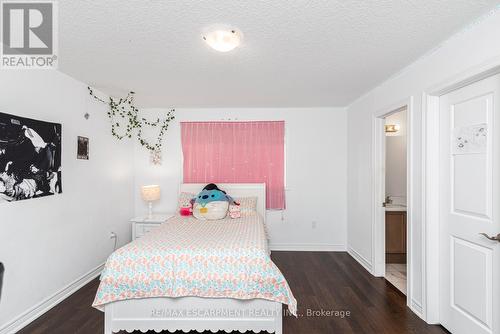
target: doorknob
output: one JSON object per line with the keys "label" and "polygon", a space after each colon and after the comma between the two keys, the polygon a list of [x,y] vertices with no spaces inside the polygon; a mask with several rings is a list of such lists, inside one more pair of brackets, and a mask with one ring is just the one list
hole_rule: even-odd
{"label": "doorknob", "polygon": [[491,237],[489,236],[485,233],[480,233],[480,235],[482,235],[486,237],[488,239],[493,241],[497,241],[500,242],[500,234],[499,234],[496,236]]}

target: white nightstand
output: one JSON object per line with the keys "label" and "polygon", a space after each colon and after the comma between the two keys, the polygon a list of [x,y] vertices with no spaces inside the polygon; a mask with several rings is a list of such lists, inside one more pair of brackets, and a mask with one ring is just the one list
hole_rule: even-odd
{"label": "white nightstand", "polygon": [[141,237],[145,234],[158,227],[169,218],[175,214],[166,213],[168,214],[158,214],[154,215],[151,219],[146,216],[138,217],[131,219],[130,221],[132,224],[132,240],[134,240]]}

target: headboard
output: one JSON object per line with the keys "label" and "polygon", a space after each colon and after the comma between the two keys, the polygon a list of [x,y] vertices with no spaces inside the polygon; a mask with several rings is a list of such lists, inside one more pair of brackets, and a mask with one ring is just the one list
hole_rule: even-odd
{"label": "headboard", "polygon": [[[222,190],[226,191],[229,196],[236,197],[257,197],[257,212],[261,215],[265,223],[266,217],[266,194],[265,183],[217,183],[217,186]],[[206,183],[183,183],[180,187],[180,192],[188,192],[198,194],[202,190]]]}

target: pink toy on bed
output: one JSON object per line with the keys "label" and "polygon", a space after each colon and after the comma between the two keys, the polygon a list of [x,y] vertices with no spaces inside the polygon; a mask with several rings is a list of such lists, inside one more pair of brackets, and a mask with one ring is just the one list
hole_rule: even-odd
{"label": "pink toy on bed", "polygon": [[192,205],[188,205],[190,206],[182,206],[180,209],[180,215],[183,216],[188,216],[192,215]]}

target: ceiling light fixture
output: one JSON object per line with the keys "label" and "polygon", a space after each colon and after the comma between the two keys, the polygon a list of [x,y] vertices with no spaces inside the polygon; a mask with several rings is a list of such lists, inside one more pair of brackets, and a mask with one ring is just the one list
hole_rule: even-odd
{"label": "ceiling light fixture", "polygon": [[213,28],[204,33],[203,38],[208,45],[215,50],[221,52],[228,52],[232,50],[240,45],[242,40],[242,36],[241,32],[233,28],[229,29],[220,27],[218,28]]}

